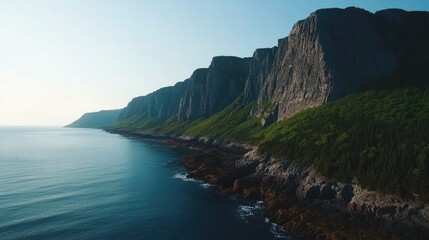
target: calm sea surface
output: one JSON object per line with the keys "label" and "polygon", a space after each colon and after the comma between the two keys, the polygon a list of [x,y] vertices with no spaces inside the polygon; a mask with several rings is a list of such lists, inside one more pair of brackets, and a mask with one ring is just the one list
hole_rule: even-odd
{"label": "calm sea surface", "polygon": [[198,181],[184,178],[185,170],[178,165],[182,154],[195,150],[166,146],[160,142],[129,138],[92,129],[76,129],[45,127],[0,127],[0,239],[188,239],[289,239],[287,234],[279,228],[260,217],[262,203],[242,201],[239,197],[223,195],[213,187]]}

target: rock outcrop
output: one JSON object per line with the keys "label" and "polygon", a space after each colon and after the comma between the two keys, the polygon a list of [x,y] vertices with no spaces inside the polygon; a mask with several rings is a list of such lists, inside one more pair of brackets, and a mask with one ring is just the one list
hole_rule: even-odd
{"label": "rock outcrop", "polygon": [[246,198],[263,200],[265,207],[265,216],[284,227],[288,231],[303,239],[429,239],[429,206],[417,200],[407,199],[402,199],[394,195],[384,194],[364,189],[356,183],[345,184],[320,175],[310,167],[304,168],[290,164],[289,160],[273,158],[267,155],[261,155],[255,148],[240,156],[237,152],[223,149],[211,149],[200,155],[188,155],[184,157],[183,164],[189,171],[188,177],[204,180],[212,184],[222,186],[223,191],[230,193],[237,193]]}

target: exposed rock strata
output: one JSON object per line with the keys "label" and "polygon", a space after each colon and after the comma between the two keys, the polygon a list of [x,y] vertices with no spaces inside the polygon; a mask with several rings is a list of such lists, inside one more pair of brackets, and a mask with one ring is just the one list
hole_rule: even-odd
{"label": "exposed rock strata", "polygon": [[290,164],[290,162],[258,154],[256,150],[252,150],[240,156],[231,151],[211,150],[201,155],[188,155],[184,157],[183,164],[189,171],[188,177],[200,179],[213,184],[221,185],[226,192],[238,193],[247,198],[263,199],[265,206],[265,213],[267,217],[281,225],[288,231],[303,239],[429,239],[429,206],[422,202],[411,200],[405,200],[393,195],[387,195],[363,189],[358,184],[344,184],[319,175],[310,168],[301,168]]}
{"label": "exposed rock strata", "polygon": [[397,66],[397,61],[393,53],[384,46],[381,38],[377,31],[376,15],[357,8],[349,8],[344,10],[334,9],[319,10],[312,14],[306,19],[295,24],[288,38],[279,42],[279,49],[274,61],[273,71],[269,75],[264,88],[268,94],[261,94],[258,102],[273,101],[279,104],[278,119],[283,119],[305,109],[323,104],[360,89],[365,82],[373,81],[392,74]]}
{"label": "exposed rock strata", "polygon": [[189,80],[189,85],[180,100],[180,103],[177,110],[178,120],[192,120],[200,118],[206,118],[218,112],[233,102],[243,91],[249,68],[250,58],[226,57],[214,57],[208,69],[202,69],[196,70]]}
{"label": "exposed rock strata", "polygon": [[243,91],[248,74],[250,58],[242,58],[221,56],[223,57],[214,57],[209,68],[196,69],[190,78],[171,87],[162,88],[145,96],[134,98],[122,112],[118,120],[124,120],[135,116],[142,115],[152,118],[157,118],[162,122],[174,116],[177,120],[193,120],[201,118],[206,118],[220,111],[238,98]]}
{"label": "exposed rock strata", "polygon": [[134,98],[120,114],[118,119],[119,121],[123,120],[143,114],[145,114],[149,117],[153,118],[157,118],[161,120],[165,120],[169,118],[174,114],[175,114],[179,105],[179,102],[191,81],[187,80],[183,82],[180,82],[173,86],[162,88],[152,93],[147,95]]}
{"label": "exposed rock strata", "polygon": [[[120,121],[141,114],[146,114],[150,117],[156,117],[163,121],[173,117],[179,120],[194,120],[200,118],[206,118],[220,111],[234,101],[244,104],[257,100],[260,108],[252,112],[252,116],[270,115],[270,122],[281,120],[303,110],[330,102],[353,92],[385,86],[428,83],[427,72],[429,65],[429,14],[425,12],[408,12],[396,9],[384,10],[374,14],[364,10],[352,7],[345,9],[324,9],[314,12],[307,18],[296,23],[287,37],[279,40],[277,47],[256,50],[251,58],[225,57],[214,57],[209,67],[195,70],[190,78],[172,87],[163,88],[145,96],[133,99],[121,113]],[[274,104],[273,112],[264,113],[263,107],[267,104]]]}

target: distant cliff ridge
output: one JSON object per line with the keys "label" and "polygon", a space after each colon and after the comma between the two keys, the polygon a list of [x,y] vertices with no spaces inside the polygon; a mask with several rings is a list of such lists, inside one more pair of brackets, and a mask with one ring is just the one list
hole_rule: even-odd
{"label": "distant cliff ridge", "polygon": [[179,120],[193,120],[201,118],[206,118],[223,109],[236,99],[243,92],[248,73],[250,58],[226,57],[214,57],[211,64],[208,68],[196,69],[190,78],[171,87],[162,88],[152,93],[145,96],[134,98],[123,111],[120,115],[119,120],[123,120],[141,114],[146,114],[150,117],[155,117],[162,121],[174,116]]}
{"label": "distant cliff ridge", "polygon": [[[277,47],[256,50],[251,58],[225,57],[214,57],[209,67],[195,70],[190,78],[171,87],[163,88],[145,96],[134,98],[120,114],[119,121],[143,114],[163,122],[169,119],[185,121],[207,118],[221,110],[236,100],[243,105],[256,100],[259,106],[270,104],[274,106],[270,115],[277,122],[303,110],[333,101],[350,93],[381,86],[402,85],[429,82],[424,77],[429,64],[429,14],[425,12],[408,12],[396,9],[384,10],[374,14],[362,9],[352,7],[345,9],[324,9],[314,12],[307,18],[296,23],[288,37],[280,40]],[[262,116],[262,107],[251,112],[255,116]]]}
{"label": "distant cliff ridge", "polygon": [[122,110],[123,109],[118,109],[116,110],[104,110],[97,112],[86,113],[79,118],[79,119],[68,125],[65,127],[84,128],[102,128],[111,125],[117,121],[118,117]]}

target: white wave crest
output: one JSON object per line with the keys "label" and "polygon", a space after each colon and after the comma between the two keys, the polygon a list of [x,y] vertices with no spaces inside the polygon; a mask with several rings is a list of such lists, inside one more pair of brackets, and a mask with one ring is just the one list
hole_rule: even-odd
{"label": "white wave crest", "polygon": [[[277,239],[292,239],[284,229],[280,226],[274,223],[271,223],[270,231],[274,236]],[[268,222],[269,220],[267,219],[264,221]]]}
{"label": "white wave crest", "polygon": [[212,185],[208,183],[203,183],[200,185],[201,187],[206,189],[211,187]]}
{"label": "white wave crest", "polygon": [[188,178],[186,173],[177,173],[172,177],[175,178],[180,179],[187,182],[199,182],[201,181],[192,178]]}
{"label": "white wave crest", "polygon": [[239,205],[237,210],[237,214],[241,219],[246,220],[247,220],[247,218],[254,216],[257,214],[259,214],[261,209],[263,209],[263,201],[259,201],[254,204],[250,205]]}

